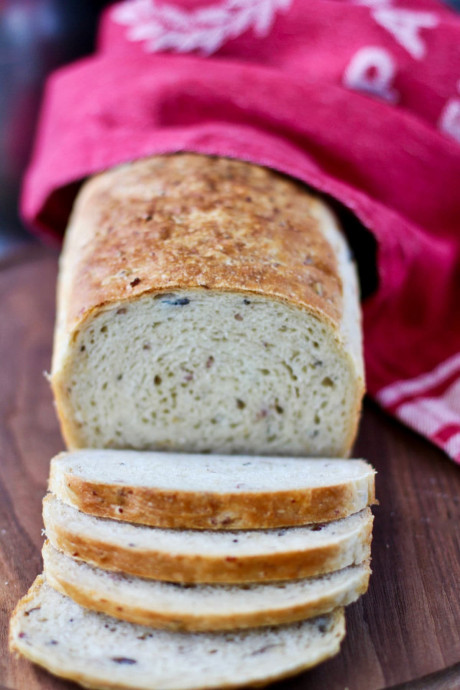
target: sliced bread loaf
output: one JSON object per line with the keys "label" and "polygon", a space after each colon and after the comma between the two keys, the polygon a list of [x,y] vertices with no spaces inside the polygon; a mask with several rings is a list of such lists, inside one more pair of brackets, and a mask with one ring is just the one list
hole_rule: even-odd
{"label": "sliced bread loaf", "polygon": [[167,629],[196,631],[237,629],[282,624],[312,618],[353,602],[367,590],[370,573],[369,562],[365,562],[314,578],[282,582],[241,585],[193,585],[154,581],[99,569],[65,555],[46,542],[43,549],[44,571],[49,584],[81,605],[131,622]]}
{"label": "sliced bread loaf", "polygon": [[374,469],[362,460],[279,458],[169,454],[150,452],[85,449],[57,456],[51,462],[49,488],[59,499],[88,514],[158,527],[194,529],[249,529],[272,528],[335,520],[359,511],[374,502]]}
{"label": "sliced bread loaf", "polygon": [[179,154],[136,161],[91,178],[80,191],[66,236],[59,281],[58,312],[51,380],[64,436],[69,447],[103,447],[331,457],[348,455],[356,431],[364,388],[357,278],[352,258],[335,219],[326,204],[300,184],[267,169],[239,161],[192,154]]}
{"label": "sliced bread loaf", "polygon": [[312,576],[340,569],[353,564],[360,563],[369,558],[373,516],[369,508],[341,520],[328,523],[274,530],[225,531],[171,530],[143,526],[90,516],[63,503],[50,494],[43,501],[43,514],[46,533],[53,546],[71,556],[100,567],[148,578],[176,582],[218,582],[229,583],[286,580]]}
{"label": "sliced bread loaf", "polygon": [[19,603],[12,617],[10,629],[10,648],[58,676],[77,681],[87,687],[105,690],[125,689],[146,690],[190,690],[260,685],[294,674],[311,667],[338,652],[345,630],[343,609],[305,622],[271,628],[225,633],[184,633],[159,630],[122,621],[85,609],[47,585],[40,575],[29,592]]}

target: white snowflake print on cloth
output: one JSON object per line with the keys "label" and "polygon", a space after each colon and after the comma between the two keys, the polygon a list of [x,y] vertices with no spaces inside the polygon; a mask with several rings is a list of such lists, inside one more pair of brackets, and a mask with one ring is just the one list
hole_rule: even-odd
{"label": "white snowflake print on cloth", "polygon": [[457,87],[458,95],[454,96],[448,100],[441,114],[439,122],[439,127],[442,131],[455,139],[460,143],[460,80],[458,80]]}
{"label": "white snowflake print on cloth", "polygon": [[237,37],[251,29],[259,39],[269,35],[277,12],[281,10],[287,10],[293,0],[228,0],[201,8],[187,10],[172,4],[160,4],[155,0],[127,0],[112,10],[112,17],[115,22],[128,26],[127,37],[129,41],[143,41],[145,49],[150,52],[171,51],[182,53],[197,51],[205,55],[211,55],[229,40]]}

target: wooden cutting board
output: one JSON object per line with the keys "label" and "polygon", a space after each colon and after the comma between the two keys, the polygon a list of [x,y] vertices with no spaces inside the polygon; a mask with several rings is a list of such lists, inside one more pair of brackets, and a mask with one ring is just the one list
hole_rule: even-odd
{"label": "wooden cutting board", "polygon": [[[371,586],[367,595],[347,610],[348,633],[339,656],[315,669],[278,685],[284,690],[380,690],[384,688],[459,690],[460,681],[460,469],[428,443],[385,415],[371,403],[367,402],[354,455],[370,460],[378,470],[377,493],[380,504],[375,510],[375,521]],[[42,541],[41,499],[45,491],[50,457],[63,449],[48,384],[43,374],[50,366],[52,340],[57,254],[34,245],[8,261],[0,262],[0,648],[0,685],[11,690],[69,690],[78,686],[54,678],[26,661],[14,659],[7,652],[7,633],[9,616],[17,601],[26,591],[41,568],[40,552]]]}

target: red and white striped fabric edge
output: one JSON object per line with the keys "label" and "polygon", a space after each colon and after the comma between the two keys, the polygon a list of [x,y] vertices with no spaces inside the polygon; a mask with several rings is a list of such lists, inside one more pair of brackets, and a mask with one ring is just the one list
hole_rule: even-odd
{"label": "red and white striped fabric edge", "polygon": [[445,451],[454,461],[460,464],[460,353],[443,362],[429,372],[414,378],[395,382],[385,387],[378,392],[376,397],[379,403],[389,412],[394,415],[407,425],[427,437],[435,444]]}

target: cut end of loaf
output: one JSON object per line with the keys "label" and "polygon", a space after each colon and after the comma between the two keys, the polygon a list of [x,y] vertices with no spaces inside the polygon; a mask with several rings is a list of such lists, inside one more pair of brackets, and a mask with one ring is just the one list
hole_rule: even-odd
{"label": "cut end of loaf", "polygon": [[352,442],[362,390],[362,381],[351,358],[346,356],[332,326],[315,315],[283,302],[248,293],[189,290],[177,290],[170,293],[147,294],[136,299],[97,310],[83,322],[66,351],[66,357],[57,362],[52,375],[52,382],[65,437],[70,447],[95,447],[176,450],[188,452],[208,452],[346,456]]}

